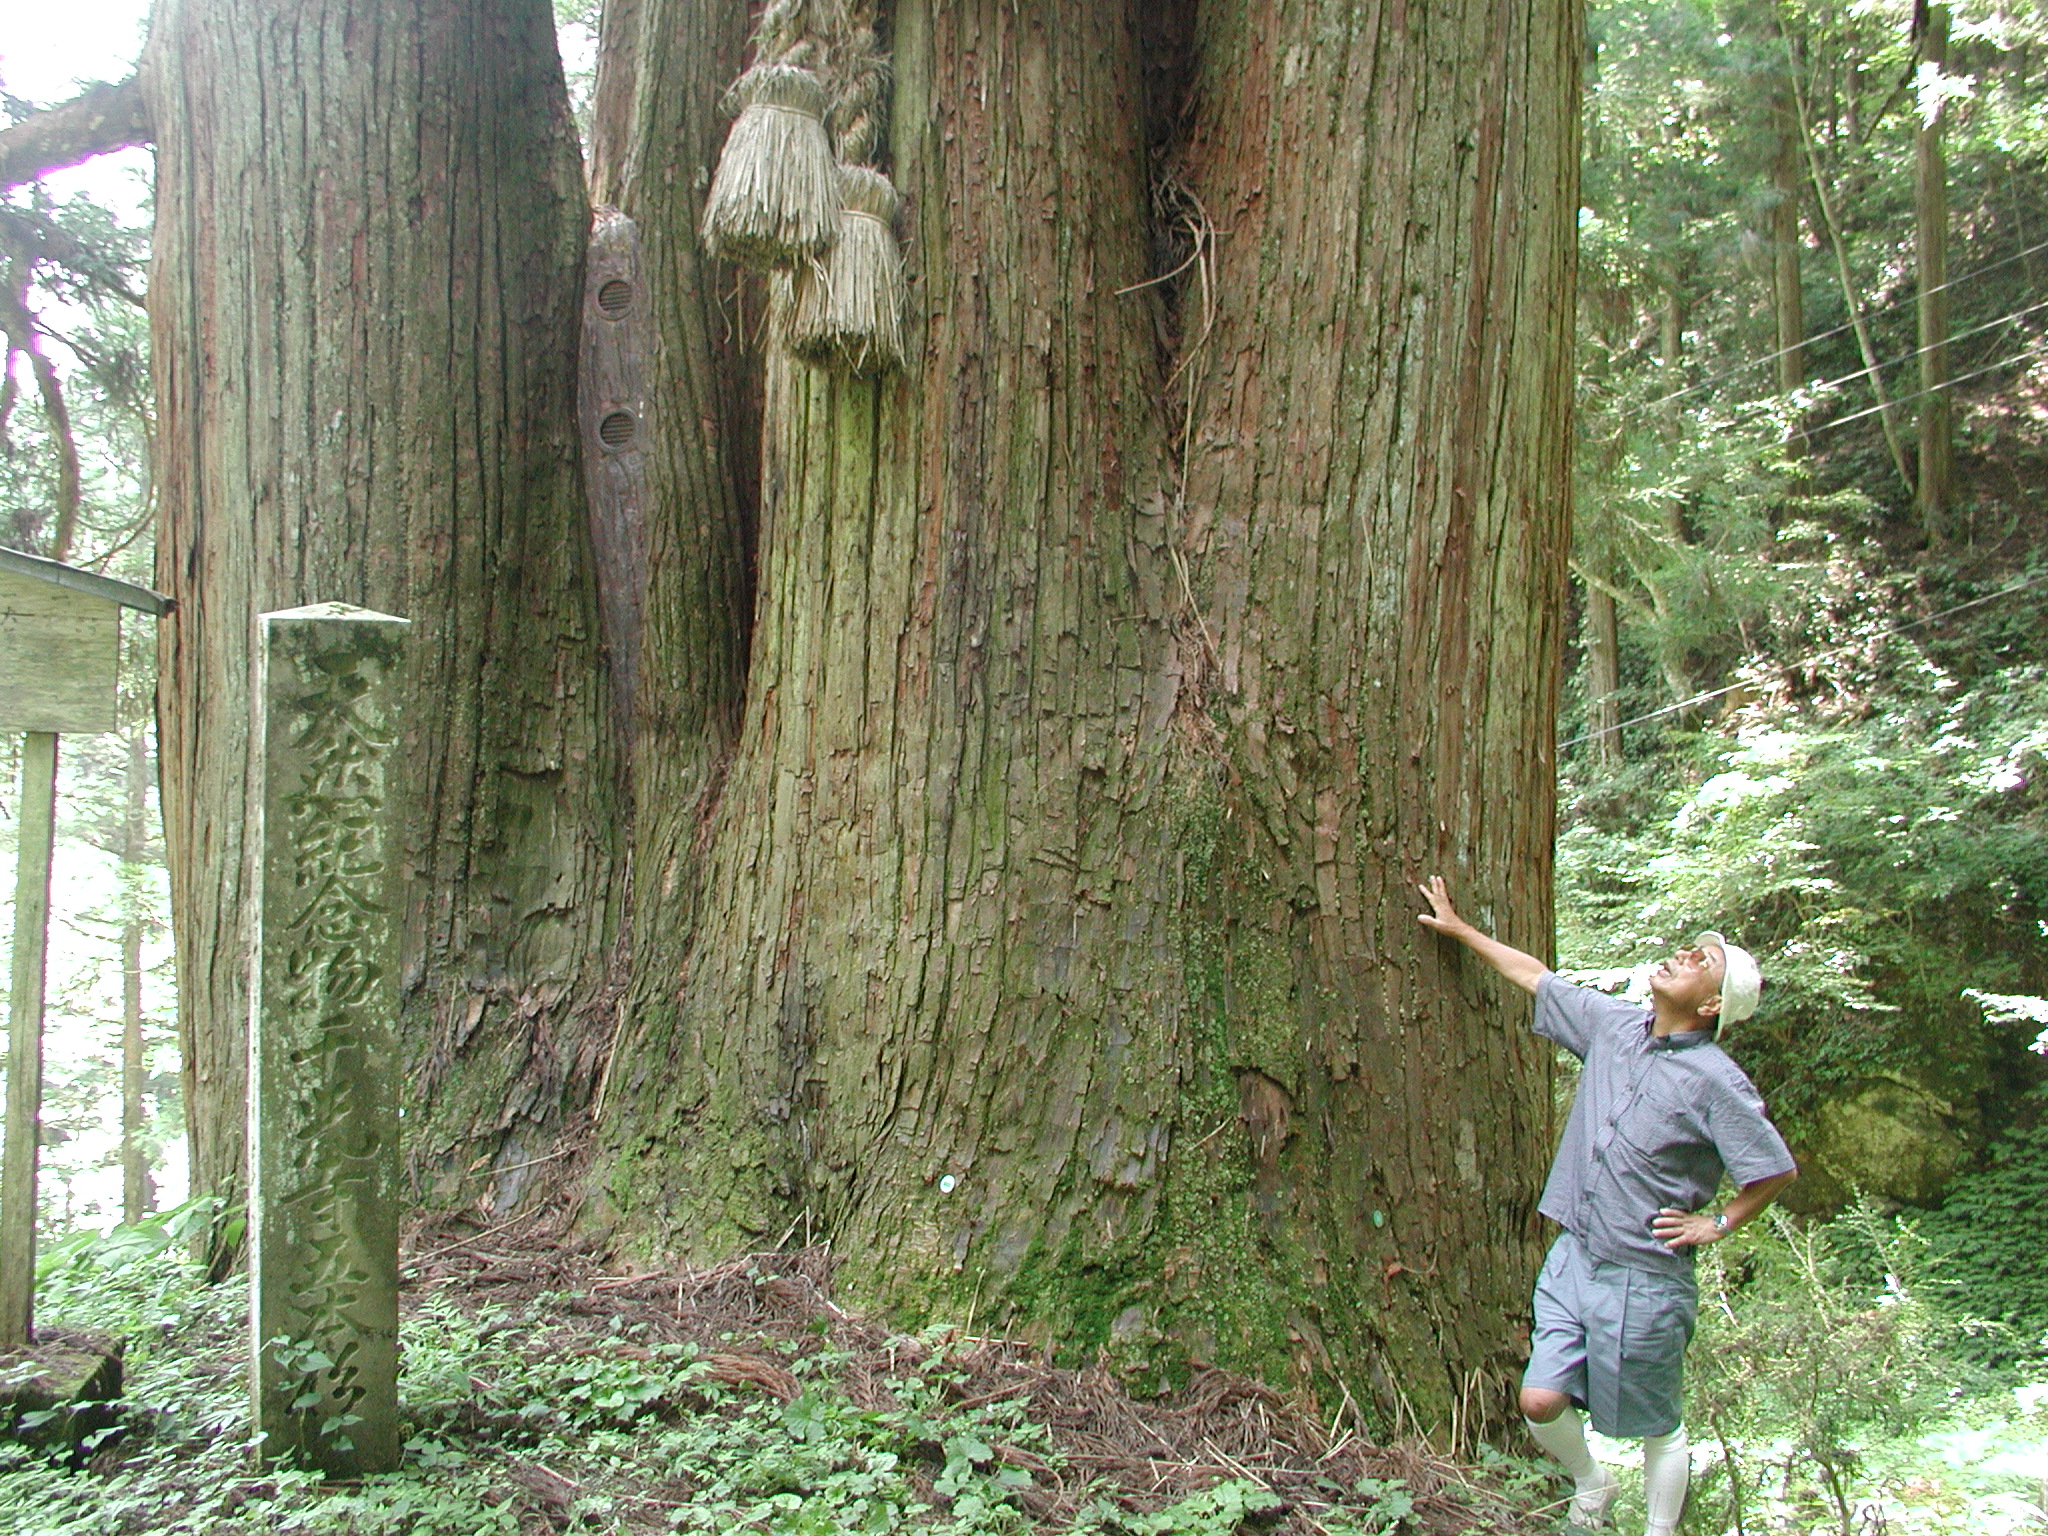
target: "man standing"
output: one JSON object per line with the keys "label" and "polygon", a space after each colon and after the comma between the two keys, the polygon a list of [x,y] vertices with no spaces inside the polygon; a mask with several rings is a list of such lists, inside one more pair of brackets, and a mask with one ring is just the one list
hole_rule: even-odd
{"label": "man standing", "polygon": [[[1689,1476],[1689,1447],[1681,1416],[1681,1367],[1697,1315],[1693,1251],[1754,1219],[1796,1175],[1796,1166],[1749,1079],[1714,1042],[1722,1025],[1749,1018],[1759,1002],[1762,974],[1751,955],[1709,931],[1650,975],[1651,1010],[1562,981],[1542,961],[1482,934],[1455,911],[1442,877],[1420,888],[1431,909],[1419,921],[1468,947],[1509,981],[1536,995],[1534,1030],[1582,1059],[1583,1073],[1539,1209],[1562,1227],[1537,1278],[1531,1356],[1519,1397],[1530,1433],[1576,1480],[1567,1529],[1601,1525],[1618,1488],[1614,1475],[1594,1462],[1584,1440],[1581,1409],[1606,1436],[1643,1439],[1647,1536],[1674,1536]],[[1717,1215],[1704,1212],[1725,1171],[1740,1189]]]}

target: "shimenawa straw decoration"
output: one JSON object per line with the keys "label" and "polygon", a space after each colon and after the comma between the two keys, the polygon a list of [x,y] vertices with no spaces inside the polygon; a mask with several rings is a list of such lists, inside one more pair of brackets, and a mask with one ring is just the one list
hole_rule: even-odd
{"label": "shimenawa straw decoration", "polygon": [[888,177],[868,163],[878,151],[888,68],[869,25],[852,38],[848,48],[851,77],[834,110],[840,158],[847,163],[840,167],[837,241],[823,257],[795,269],[786,339],[790,352],[812,362],[839,366],[858,374],[875,374],[902,368],[905,358],[902,318],[907,298],[901,253],[893,228],[900,200]]}
{"label": "shimenawa straw decoration", "polygon": [[823,121],[831,99],[825,82],[807,65],[818,46],[804,34],[805,0],[773,0],[756,32],[757,61],[734,85],[731,96],[741,107],[723,148],[706,204],[702,227],[705,242],[715,254],[749,266],[768,267],[808,262],[823,253],[837,236],[840,198],[836,161]]}
{"label": "shimenawa straw decoration", "polygon": [[842,200],[838,240],[824,258],[796,271],[787,345],[794,354],[813,362],[838,365],[860,374],[874,374],[900,368],[906,360],[901,320],[906,290],[900,250],[892,228],[899,200],[887,176],[866,166],[841,167]]}

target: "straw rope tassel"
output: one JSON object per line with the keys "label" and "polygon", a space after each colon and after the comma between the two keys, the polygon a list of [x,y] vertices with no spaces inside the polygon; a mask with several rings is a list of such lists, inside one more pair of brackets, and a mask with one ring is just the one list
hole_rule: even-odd
{"label": "straw rope tassel", "polygon": [[777,0],[764,12],[756,36],[757,62],[736,81],[731,95],[740,110],[725,142],[705,207],[702,230],[707,246],[717,255],[752,267],[805,264],[823,254],[837,236],[840,196],[836,162],[823,120],[831,98],[822,77],[810,67],[821,48],[805,31],[807,0]]}
{"label": "straw rope tassel", "polygon": [[906,291],[900,250],[892,227],[899,200],[887,177],[866,166],[843,166],[839,239],[823,259],[796,273],[788,337],[789,350],[808,361],[842,367],[858,374],[877,374],[901,368],[906,360],[902,322]]}
{"label": "straw rope tassel", "polygon": [[857,374],[880,374],[904,366],[903,318],[907,297],[902,257],[893,227],[900,199],[888,178],[870,164],[879,149],[888,68],[869,25],[849,40],[847,85],[832,109],[840,158],[841,164],[838,238],[826,256],[796,270],[785,342],[793,354],[813,362],[841,367]]}

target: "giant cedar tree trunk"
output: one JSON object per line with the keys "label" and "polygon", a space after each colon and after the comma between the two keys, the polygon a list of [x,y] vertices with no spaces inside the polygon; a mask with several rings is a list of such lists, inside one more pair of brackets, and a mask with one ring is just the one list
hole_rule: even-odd
{"label": "giant cedar tree trunk", "polygon": [[[707,167],[716,157],[725,124],[717,105],[740,64],[748,14],[742,4],[653,5],[640,0],[609,0],[603,17],[603,67],[594,108],[591,178],[594,200],[633,221],[618,237],[635,245],[629,304],[616,323],[586,307],[589,328],[630,327],[647,372],[640,436],[646,479],[638,541],[647,557],[626,579],[642,618],[635,686],[625,703],[632,719],[634,966],[625,1010],[645,1030],[675,1007],[679,974],[695,924],[702,865],[696,847],[707,806],[731,755],[749,638],[750,548],[758,464],[759,371],[741,342],[742,308],[729,290],[733,275],[701,253],[697,236]],[[585,410],[586,452],[604,452],[588,435],[599,415]]]}
{"label": "giant cedar tree trunk", "polygon": [[415,1170],[445,1195],[477,1194],[490,1166],[527,1162],[531,1141],[593,1075],[606,1040],[597,1007],[612,910],[610,771],[574,433],[574,362],[585,205],[548,10],[541,0],[162,0],[146,65],[158,150],[158,219],[151,289],[161,437],[159,583],[180,605],[162,628],[162,758],[196,1188],[232,1196],[242,1180],[245,1000],[242,910],[250,632],[257,612],[321,600],[351,601],[411,618],[402,841],[406,865],[402,979],[416,1076],[408,1134]]}
{"label": "giant cedar tree trunk", "polygon": [[[1438,1420],[1499,1418],[1538,1235],[1533,1205],[1548,1144],[1547,1051],[1523,1033],[1526,1006],[1415,923],[1414,879],[1447,872],[1476,916],[1530,949],[1549,942],[1552,739],[1565,549],[1578,10],[1562,0],[1307,5],[1235,0],[1181,7],[902,0],[886,18],[895,61],[891,169],[906,198],[914,363],[880,386],[770,359],[760,487],[760,582],[744,704],[725,775],[695,778],[709,817],[695,842],[657,838],[693,899],[639,930],[637,980],[605,1106],[612,1215],[648,1243],[710,1257],[772,1240],[809,1214],[868,1296],[1164,1361],[1192,1354],[1329,1381]],[[730,63],[729,3],[640,0],[631,34],[608,27],[596,157],[682,311],[658,300],[672,428],[650,467],[651,519],[733,519],[734,424],[676,371],[718,367],[694,241],[700,178],[645,133],[665,112],[701,110]],[[1174,221],[1215,233],[1177,288],[1147,286]],[[642,668],[643,711],[697,682]]]}
{"label": "giant cedar tree trunk", "polygon": [[[1237,1075],[1250,1142],[1251,1208],[1302,1356],[1372,1365],[1382,1400],[1398,1391],[1438,1415],[1512,1367],[1547,1137],[1548,1048],[1523,1032],[1527,1001],[1415,923],[1415,879],[1445,872],[1479,924],[1540,955],[1549,949],[1554,715],[1567,533],[1577,158],[1578,7],[1554,0],[1318,6],[1250,1],[1204,7],[1189,184],[1220,228],[1215,331],[1195,344],[1185,542],[1196,562],[1213,654],[1209,710],[1224,723],[1227,774],[1216,894],[1219,955],[1202,988],[1222,1068]],[[1506,1396],[1480,1391],[1477,1410],[1491,1419]]]}
{"label": "giant cedar tree trunk", "polygon": [[[956,1290],[971,1247],[1046,1274],[1045,1313],[1082,1304],[1067,1282],[1083,1263],[1138,1263],[1172,1117],[1181,1052],[1169,812],[1160,795],[1176,681],[1167,623],[1162,402],[1151,298],[1113,292],[1146,277],[1143,119],[1129,22],[1116,6],[1028,16],[995,4],[896,14],[896,172],[913,205],[924,367],[880,388],[775,361],[770,368],[760,591],[744,721],[704,857],[706,902],[681,977],[679,1006],[635,1013],[612,1076],[624,1155],[614,1187],[628,1212],[703,1253],[774,1238],[791,1213],[812,1208],[856,1252],[869,1289],[903,1295]],[[645,211],[681,246],[696,212],[685,178],[663,178]],[[1067,102],[1063,134],[1025,118],[1056,93]],[[650,5],[644,27],[676,25]]]}

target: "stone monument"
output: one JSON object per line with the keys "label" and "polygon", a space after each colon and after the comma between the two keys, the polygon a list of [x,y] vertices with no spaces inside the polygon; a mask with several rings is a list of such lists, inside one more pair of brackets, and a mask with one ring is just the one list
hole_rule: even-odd
{"label": "stone monument", "polygon": [[399,1214],[396,886],[389,794],[407,621],[342,604],[321,604],[261,616],[254,677],[255,733],[250,805],[253,857],[249,1061],[250,1253],[253,1405],[266,1460],[291,1459],[335,1477],[353,1477],[397,1466],[397,1254]]}

